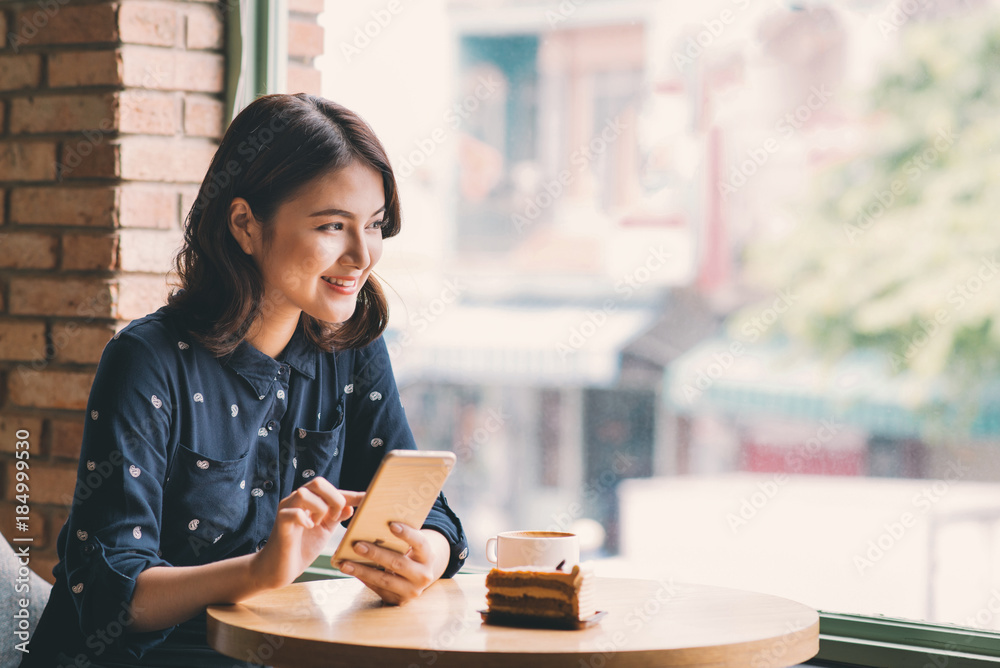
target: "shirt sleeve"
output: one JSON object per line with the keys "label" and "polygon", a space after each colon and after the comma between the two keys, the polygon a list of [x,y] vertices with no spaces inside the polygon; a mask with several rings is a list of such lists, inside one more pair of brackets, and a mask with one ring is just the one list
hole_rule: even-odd
{"label": "shirt sleeve", "polygon": [[[366,347],[356,351],[346,409],[347,425],[345,461],[341,476],[341,484],[345,489],[366,490],[386,451],[394,449],[417,449],[401,403],[384,339],[380,337]],[[459,518],[449,506],[445,495],[440,493],[422,528],[437,530],[447,539],[450,547],[450,561],[442,577],[451,577],[460,569],[468,555],[468,544]]]}
{"label": "shirt sleeve", "polygon": [[[137,657],[164,640],[172,629],[143,633],[129,633],[130,607],[138,574],[151,567],[171,565],[159,556],[162,486],[166,468],[173,402],[171,386],[150,343],[127,331],[121,333],[106,346],[90,392],[76,487],[67,527],[63,558],[70,596],[75,605],[81,630],[88,638],[108,638],[97,643],[111,642]],[[103,630],[123,627],[125,632],[112,637]]]}

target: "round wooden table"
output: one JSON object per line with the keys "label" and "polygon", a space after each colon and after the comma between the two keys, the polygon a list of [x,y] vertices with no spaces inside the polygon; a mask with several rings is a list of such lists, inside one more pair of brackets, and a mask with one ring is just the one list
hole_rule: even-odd
{"label": "round wooden table", "polygon": [[486,608],[484,575],[474,573],[436,582],[421,597],[403,606],[387,606],[355,578],[299,583],[249,599],[241,604],[208,607],[208,643],[229,657],[280,667],[390,666],[404,668],[479,666],[502,668],[523,667],[621,668],[662,666],[764,668],[795,665],[814,656],[818,650],[818,613],[807,606],[774,596],[716,587],[633,579],[598,578],[598,608],[608,613],[593,627],[576,631],[524,629],[484,625],[478,611]]}

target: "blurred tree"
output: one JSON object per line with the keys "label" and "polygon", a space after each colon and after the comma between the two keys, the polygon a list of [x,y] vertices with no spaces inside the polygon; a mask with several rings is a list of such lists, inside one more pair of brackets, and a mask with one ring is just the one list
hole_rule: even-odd
{"label": "blurred tree", "polygon": [[774,288],[792,288],[799,301],[780,319],[780,327],[790,339],[808,344],[832,358],[860,348],[882,350],[890,371],[912,371],[926,391],[944,392],[954,398],[974,389],[1000,370],[1000,44],[1000,22],[979,16],[974,20],[934,21],[905,27],[900,34],[900,51],[866,99],[866,152],[817,174],[814,190],[794,213],[800,222],[787,236],[747,248],[748,276]]}

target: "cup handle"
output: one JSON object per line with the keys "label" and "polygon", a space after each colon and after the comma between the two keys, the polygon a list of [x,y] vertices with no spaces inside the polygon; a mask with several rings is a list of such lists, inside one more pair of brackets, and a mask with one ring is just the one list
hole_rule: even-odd
{"label": "cup handle", "polygon": [[496,566],[498,560],[496,548],[497,548],[497,537],[492,537],[488,539],[486,547],[486,556],[488,561]]}

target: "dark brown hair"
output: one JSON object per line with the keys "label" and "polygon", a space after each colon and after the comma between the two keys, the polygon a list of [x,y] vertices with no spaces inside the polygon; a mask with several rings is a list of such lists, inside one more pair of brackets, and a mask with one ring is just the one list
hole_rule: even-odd
{"label": "dark brown hair", "polygon": [[[186,221],[184,243],[175,260],[181,288],[169,297],[168,306],[184,313],[194,336],[215,355],[222,356],[234,350],[245,337],[251,324],[260,316],[265,297],[262,276],[255,261],[243,252],[229,231],[229,207],[235,197],[246,198],[255,217],[262,222],[265,244],[271,231],[268,223],[279,206],[313,179],[357,162],[370,167],[382,174],[386,208],[381,232],[384,239],[400,231],[400,210],[396,183],[386,152],[369,126],[355,113],[329,100],[301,93],[294,95],[273,94],[258,98],[239,113],[226,131]],[[363,347],[378,337],[386,326],[389,307],[375,275],[370,275],[358,294],[358,304],[350,320],[340,324],[323,322],[303,312],[300,321],[309,340],[323,350]]]}

